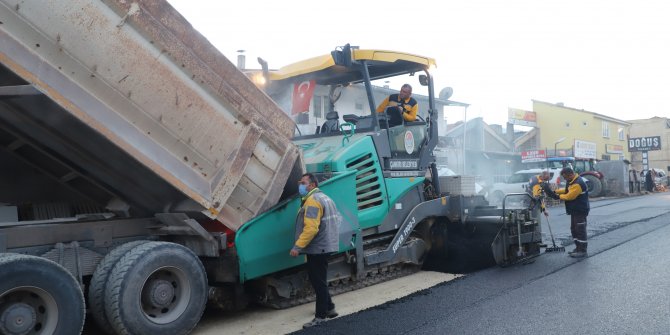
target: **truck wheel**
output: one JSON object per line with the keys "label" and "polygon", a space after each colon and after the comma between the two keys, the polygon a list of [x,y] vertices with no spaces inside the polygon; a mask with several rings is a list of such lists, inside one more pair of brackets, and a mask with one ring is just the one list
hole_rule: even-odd
{"label": "truck wheel", "polygon": [[105,310],[107,318],[115,331],[119,334],[187,334],[196,326],[204,310],[207,297],[207,280],[204,268],[197,256],[190,250],[178,244],[163,242],[150,242],[136,247],[125,254],[113,268],[108,280],[105,292]]}
{"label": "truck wheel", "polygon": [[602,191],[602,185],[600,179],[596,178],[595,176],[589,175],[584,175],[583,177],[588,180],[588,185],[589,197],[596,197],[600,195]]}
{"label": "truck wheel", "polygon": [[11,254],[1,254],[0,259],[0,267],[2,271],[0,275],[0,333],[11,335],[38,334],[80,334],[84,326],[85,310],[84,297],[77,280],[64,268],[58,264],[47,259],[29,255]]}
{"label": "truck wheel", "polygon": [[88,307],[91,314],[101,330],[109,334],[112,332],[112,327],[105,314],[105,302],[104,300],[106,284],[110,274],[114,266],[127,252],[136,247],[149,241],[141,240],[143,241],[134,241],[123,244],[115,248],[107,254],[97,266],[89,284],[88,291]]}

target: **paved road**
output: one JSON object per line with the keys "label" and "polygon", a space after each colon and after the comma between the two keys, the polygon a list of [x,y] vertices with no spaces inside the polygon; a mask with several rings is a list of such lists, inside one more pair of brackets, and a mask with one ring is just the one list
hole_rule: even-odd
{"label": "paved road", "polygon": [[[621,198],[602,198],[590,202],[591,209],[588,219],[587,229],[589,237],[594,237],[632,223],[657,217],[670,211],[670,192],[654,193],[645,195]],[[549,208],[549,219],[554,235],[557,244],[568,245],[573,244],[572,238],[570,234],[570,218],[565,212],[565,206],[562,204]],[[542,218],[542,229],[544,242],[550,243],[550,238],[549,231],[546,220]]]}
{"label": "paved road", "polygon": [[[668,334],[670,330],[670,204],[670,192],[641,197],[593,202],[593,216],[590,220],[589,258],[578,260],[570,258],[564,253],[547,253],[537,257],[533,263],[505,268],[494,267],[381,306],[331,321],[322,326],[299,333],[308,334]],[[562,226],[568,218],[552,211],[557,226]]]}

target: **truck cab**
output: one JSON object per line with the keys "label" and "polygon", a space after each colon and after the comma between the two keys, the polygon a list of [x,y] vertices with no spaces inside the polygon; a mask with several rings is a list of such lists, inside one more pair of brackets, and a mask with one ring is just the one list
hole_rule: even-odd
{"label": "truck cab", "polygon": [[[349,142],[363,136],[373,135],[382,168],[387,177],[416,177],[424,174],[434,161],[432,152],[437,140],[437,127],[434,121],[435,110],[433,81],[430,70],[436,66],[432,58],[391,51],[377,50],[363,50],[347,45],[329,54],[296,63],[263,74],[268,78],[266,92],[297,122],[295,142],[301,145],[307,156],[311,148],[323,139],[342,136],[342,141]],[[414,92],[421,92],[428,96],[428,105],[421,105],[416,120],[409,122],[399,116],[396,108],[388,108],[382,113],[376,113],[377,106],[387,96],[398,91],[388,88],[391,80],[398,88],[405,83],[412,85]],[[299,99],[311,100],[312,104],[305,104]]]}

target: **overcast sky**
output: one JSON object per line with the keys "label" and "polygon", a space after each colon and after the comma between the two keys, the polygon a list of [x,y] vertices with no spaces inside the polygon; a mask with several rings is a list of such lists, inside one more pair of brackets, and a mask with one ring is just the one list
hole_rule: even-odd
{"label": "overcast sky", "polygon": [[[563,102],[566,106],[585,110],[624,120],[648,118],[655,116],[670,117],[670,8],[670,2],[651,0],[625,1],[567,0],[557,1],[535,0],[381,1],[349,0],[327,1],[258,1],[168,0],[175,8],[232,61],[236,62],[237,50],[244,49],[247,56],[247,67],[257,67],[256,58],[263,57],[273,69],[304,59],[328,53],[336,47],[349,43],[365,49],[380,49],[410,52],[435,58],[439,67],[435,74],[436,89],[450,85],[454,90],[453,100],[469,103],[468,117],[483,116],[488,123],[504,123],[507,118],[507,107],[532,110],[531,99],[554,103]],[[460,120],[462,115],[448,116],[450,123]]]}

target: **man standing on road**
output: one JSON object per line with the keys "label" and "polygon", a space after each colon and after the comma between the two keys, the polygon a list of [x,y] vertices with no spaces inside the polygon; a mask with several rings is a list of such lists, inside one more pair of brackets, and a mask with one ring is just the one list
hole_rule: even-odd
{"label": "man standing on road", "polygon": [[575,174],[573,168],[566,167],[561,170],[561,175],[566,181],[566,185],[564,189],[559,189],[555,192],[551,190],[548,186],[543,186],[545,193],[549,196],[555,199],[559,199],[565,201],[566,212],[571,218],[571,233],[576,247],[574,251],[569,252],[569,257],[580,258],[587,256],[587,218],[590,208],[587,185],[579,175]]}
{"label": "man standing on road", "polygon": [[647,171],[645,175],[645,179],[646,189],[648,192],[653,192],[654,188],[654,174],[655,174],[652,169],[647,170]]}
{"label": "man standing on road", "polygon": [[316,295],[316,302],[315,319],[303,325],[303,329],[321,324],[328,318],[333,318],[338,316],[328,290],[327,276],[328,258],[331,253],[338,251],[338,228],[341,223],[342,218],[333,201],[318,189],[318,182],[314,174],[308,173],[303,175],[299,183],[299,193],[302,197],[302,204],[296,219],[295,242],[293,247],[290,251],[290,256],[295,257],[302,253],[307,256],[307,267],[309,279]]}

